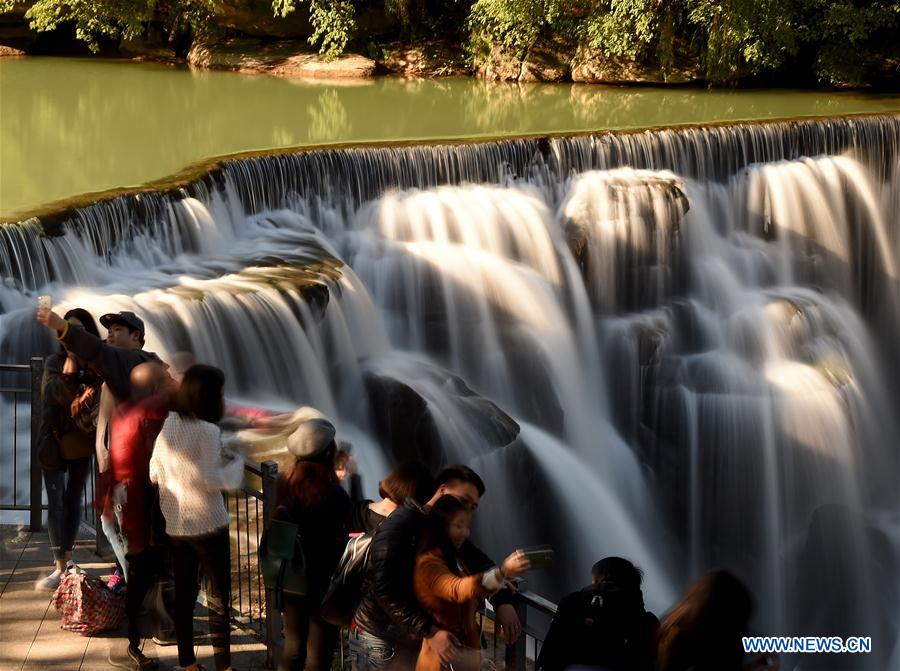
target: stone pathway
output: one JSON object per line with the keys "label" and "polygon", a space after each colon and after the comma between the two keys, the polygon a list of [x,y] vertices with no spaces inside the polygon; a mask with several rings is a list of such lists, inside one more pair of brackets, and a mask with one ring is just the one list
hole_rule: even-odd
{"label": "stone pathway", "polygon": [[[13,527],[0,527],[0,661],[0,671],[107,671],[112,668],[107,660],[111,652],[117,657],[123,656],[126,644],[124,624],[119,631],[85,637],[60,629],[58,615],[51,603],[51,592],[34,590],[35,580],[51,572],[52,557],[46,533],[21,534]],[[232,635],[232,657],[234,667],[240,671],[252,671],[265,668],[265,645],[249,633],[233,630]],[[94,538],[86,535],[79,539],[73,554],[75,562],[94,575],[105,575],[111,572],[113,564],[94,555]],[[196,650],[198,661],[213,669],[212,646],[202,643],[203,634],[208,634],[205,609],[198,605],[195,612],[195,630],[202,639]],[[159,659],[161,670],[177,668],[177,652],[174,646],[160,647],[147,638],[143,650],[147,656]]]}

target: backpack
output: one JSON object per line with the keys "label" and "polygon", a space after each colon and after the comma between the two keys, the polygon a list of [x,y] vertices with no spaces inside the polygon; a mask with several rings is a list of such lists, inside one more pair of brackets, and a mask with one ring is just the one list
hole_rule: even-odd
{"label": "backpack", "polygon": [[320,613],[323,619],[332,624],[344,628],[349,627],[362,594],[369,551],[373,537],[369,532],[350,538],[333,575],[328,589],[322,601]]}
{"label": "backpack", "polygon": [[125,614],[125,592],[114,593],[97,577],[77,570],[66,572],[53,596],[52,602],[61,616],[61,628],[88,636],[104,631],[117,629]]}
{"label": "backpack", "polygon": [[259,566],[267,589],[273,591],[276,610],[283,610],[283,594],[305,596],[308,590],[305,558],[300,541],[298,524],[272,519],[261,538],[258,550]]}

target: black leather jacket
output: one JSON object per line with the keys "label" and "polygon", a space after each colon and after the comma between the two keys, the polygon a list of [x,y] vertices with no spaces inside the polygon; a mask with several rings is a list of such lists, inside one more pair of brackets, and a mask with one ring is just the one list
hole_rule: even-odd
{"label": "black leather jacket", "polygon": [[[414,593],[413,580],[417,541],[425,526],[426,510],[409,498],[403,507],[399,508],[381,524],[374,536],[369,552],[363,596],[354,618],[358,626],[370,633],[387,640],[410,643],[426,637],[435,621],[419,604]],[[469,541],[460,549],[460,557],[472,572],[480,572],[495,567],[495,563]],[[491,601],[495,608],[512,600],[513,596],[509,590],[501,590]]]}

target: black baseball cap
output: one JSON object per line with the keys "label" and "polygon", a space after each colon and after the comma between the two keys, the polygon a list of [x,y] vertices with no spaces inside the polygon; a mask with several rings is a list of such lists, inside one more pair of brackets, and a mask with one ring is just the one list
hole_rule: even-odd
{"label": "black baseball cap", "polygon": [[108,313],[100,317],[100,322],[104,327],[108,329],[114,324],[121,324],[133,331],[137,331],[143,336],[145,332],[144,322],[134,313],[130,311],[121,311],[117,313]]}

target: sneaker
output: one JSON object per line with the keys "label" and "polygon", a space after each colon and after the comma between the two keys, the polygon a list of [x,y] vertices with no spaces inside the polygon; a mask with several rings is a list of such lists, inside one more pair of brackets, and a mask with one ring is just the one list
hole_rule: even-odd
{"label": "sneaker", "polygon": [[63,572],[56,568],[51,574],[35,582],[35,590],[41,590],[54,591],[58,588],[62,578]]}
{"label": "sneaker", "polygon": [[[177,645],[177,638],[162,638],[154,635],[151,640],[158,646],[166,647],[167,646],[173,646]],[[203,643],[204,635],[195,633],[193,640],[193,644],[196,645]]]}
{"label": "sneaker", "polygon": [[177,640],[174,638],[169,639],[165,639],[155,636],[150,640],[158,646],[172,646],[177,645]]}
{"label": "sneaker", "polygon": [[116,657],[111,649],[108,658],[109,663],[116,668],[127,669],[131,671],[155,671],[159,666],[157,661],[147,657],[138,649],[128,644],[125,657]]}
{"label": "sneaker", "polygon": [[115,593],[117,593],[126,586],[126,582],[124,577],[120,571],[117,569],[110,577],[106,585],[108,589]]}

